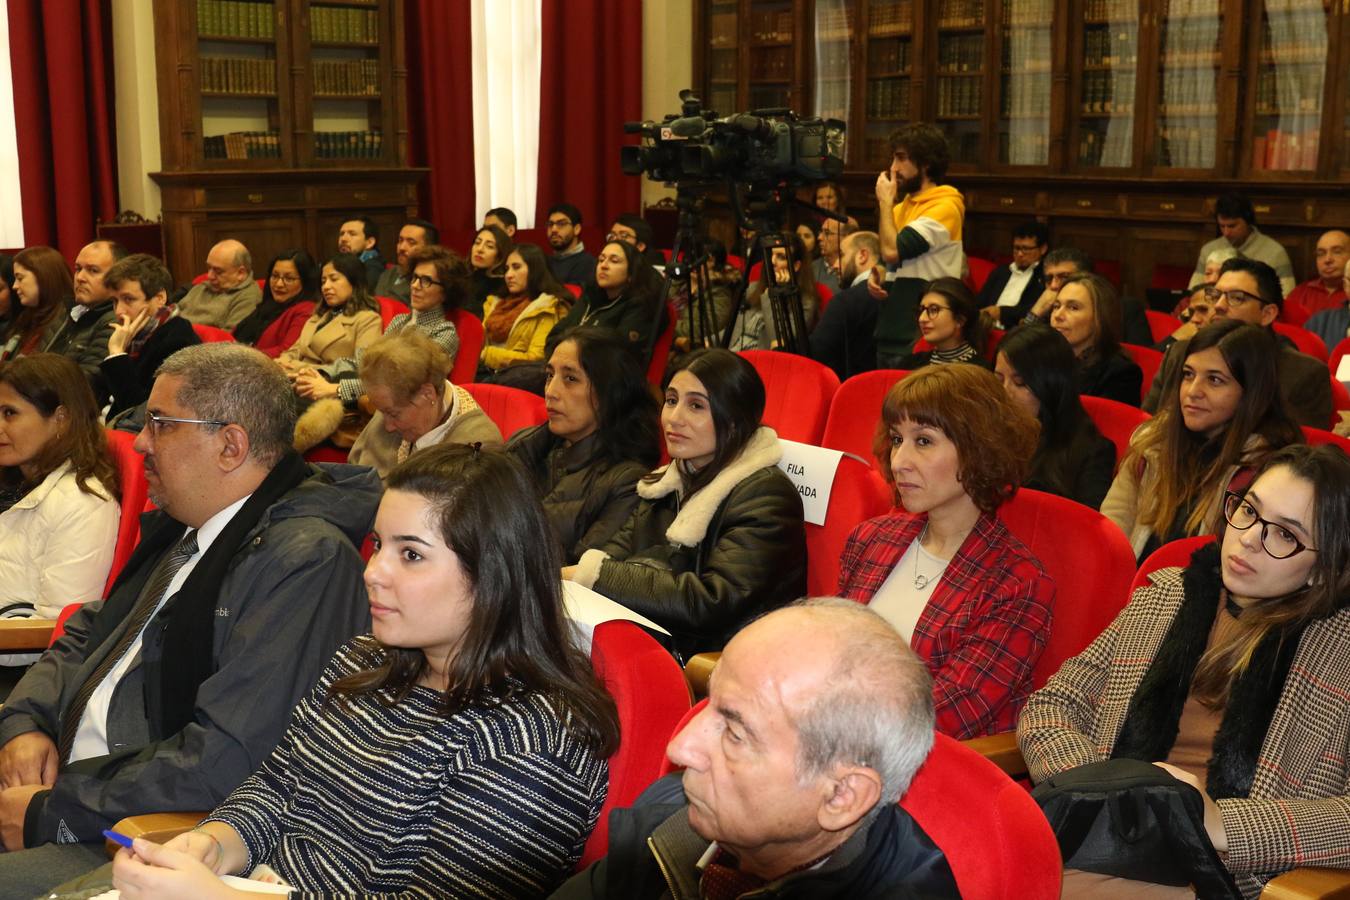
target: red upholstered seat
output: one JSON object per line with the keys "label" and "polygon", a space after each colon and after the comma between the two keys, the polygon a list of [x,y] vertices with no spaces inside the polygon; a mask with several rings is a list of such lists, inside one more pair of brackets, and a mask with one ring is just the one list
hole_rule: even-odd
{"label": "red upholstered seat", "polygon": [[784,352],[749,350],[740,352],[755,368],[765,385],[766,401],[763,423],[775,429],[779,437],[805,443],[820,444],[831,401],[840,384],[837,375],[829,367],[803,356]]}
{"label": "red upholstered seat", "polygon": [[140,517],[148,501],[148,488],[143,466],[143,456],[134,449],[135,435],[128,432],[109,430],[106,434],[110,451],[119,472],[121,494],[119,527],[113,560],[105,586],[105,597],[139,541]]}
{"label": "red upholstered seat", "polygon": [[1069,658],[1082,651],[1110,623],[1128,600],[1130,584],[1135,572],[1135,555],[1123,531],[1099,512],[1065,498],[1030,489],[1020,489],[1015,497],[999,509],[998,516],[1041,562],[1056,587],[1051,630],[1045,649],[1033,673],[1033,683],[1037,689]]}
{"label": "red upholstered seat", "polygon": [[1350,455],[1350,439],[1345,438],[1326,430],[1303,426],[1302,427],[1306,442],[1310,445],[1330,445],[1339,447],[1342,451]]}
{"label": "red upholstered seat", "polygon": [[1149,348],[1122,342],[1121,349],[1142,369],[1141,393],[1140,397],[1141,403],[1147,395],[1155,377],[1163,362],[1163,353]]}
{"label": "red upholstered seat", "polygon": [[484,342],[484,331],[481,321],[470,312],[462,309],[455,309],[450,312],[448,317],[455,326],[459,339],[459,347],[453,367],[448,377],[451,382],[458,385],[474,381]]}
{"label": "red upholstered seat", "polygon": [[900,380],[909,374],[909,370],[891,369],[880,369],[853,376],[841,383],[832,400],[821,441],[822,446],[851,453],[870,461],[872,457],[872,442],[881,414],[882,405],[889,390]]}
{"label": "red upholstered seat", "polygon": [[232,333],[224,329],[204,324],[193,323],[192,327],[194,331],[203,343],[222,342],[236,342]]}
{"label": "red upholstered seat", "polygon": [[324,442],[303,453],[303,457],[307,462],[318,463],[346,463],[350,452],[348,448],[340,448],[330,443]]}
{"label": "red upholstered seat", "polygon": [[977,295],[997,267],[993,261],[973,256],[967,256],[967,264],[969,269],[970,281],[969,286]]}
{"label": "red upholstered seat", "polygon": [[1319,336],[1301,327],[1288,324],[1284,322],[1277,321],[1271,324],[1277,334],[1290,339],[1300,352],[1310,355],[1324,362],[1328,362],[1329,354],[1326,345]]}
{"label": "red upholstered seat", "polygon": [[1171,567],[1184,567],[1189,564],[1191,558],[1195,551],[1215,540],[1214,535],[1202,535],[1173,541],[1163,545],[1147,557],[1139,566],[1130,586],[1130,593],[1148,584],[1150,574],[1160,569]]}
{"label": "red upholstered seat", "polygon": [[868,464],[847,456],[842,458],[835,475],[824,525],[805,524],[808,559],[807,590],[810,596],[833,596],[838,590],[840,561],[848,535],[862,521],[885,514],[891,507],[889,489]]}
{"label": "red upholstered seat", "polygon": [[665,328],[654,343],[651,357],[647,369],[646,376],[648,383],[660,388],[675,336],[678,313],[673,303],[667,302],[667,315]]}
{"label": "red upholstered seat", "polygon": [[[1183,266],[1155,263],[1151,274],[1149,287],[1153,289],[1172,291],[1183,291],[1188,288],[1193,269],[1188,266]],[[1161,339],[1155,337],[1155,341]]]}
{"label": "red upholstered seat", "polygon": [[1149,414],[1138,408],[1113,400],[1085,395],[1080,398],[1085,410],[1100,432],[1116,445],[1116,469],[1128,451],[1129,440],[1136,428],[1150,418]]}
{"label": "red upholstered seat", "polygon": [[818,317],[823,316],[826,309],[833,297],[834,291],[824,284],[816,283],[815,288],[819,300],[818,313]]}
{"label": "red upholstered seat", "polygon": [[1336,344],[1332,349],[1329,356],[1329,370],[1333,377],[1336,375],[1342,358],[1350,353],[1350,337],[1347,337]]}
{"label": "red upholstered seat", "polygon": [[73,603],[65,606],[58,615],[54,624],[49,644],[53,643],[63,635],[65,622],[77,611],[85,604]]}
{"label": "red upholstered seat", "polygon": [[585,846],[578,868],[583,868],[606,855],[608,847],[608,821],[610,810],[627,807],[658,777],[666,760],[665,749],[677,724],[690,709],[690,697],[684,674],[672,656],[647,634],[630,622],[610,621],[596,626],[592,640],[591,661],[597,676],[616,703],[621,731],[620,747],[609,761],[609,791],[595,828]]}
{"label": "red upholstered seat", "polygon": [[393,318],[398,315],[410,312],[410,308],[399,300],[381,296],[376,298],[379,304],[382,323],[381,330],[387,329]]}
{"label": "red upholstered seat", "polygon": [[1152,309],[1145,311],[1152,338],[1156,342],[1161,341],[1181,327],[1183,323],[1178,317]]}
{"label": "red upholstered seat", "polygon": [[544,423],[547,417],[544,401],[542,397],[521,389],[502,385],[467,383],[459,386],[466,390],[498,427],[504,438],[508,439],[517,431],[523,428]]}
{"label": "red upholstered seat", "polygon": [[1343,411],[1350,411],[1350,393],[1345,384],[1337,380],[1334,375],[1330,377],[1333,405],[1333,411],[1329,427],[1334,428],[1339,422],[1339,413]]}

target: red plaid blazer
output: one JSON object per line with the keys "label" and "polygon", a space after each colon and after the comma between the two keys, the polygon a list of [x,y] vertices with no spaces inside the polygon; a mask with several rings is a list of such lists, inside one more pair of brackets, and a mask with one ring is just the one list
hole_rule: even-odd
{"label": "red plaid blazer", "polygon": [[[942,576],[912,635],[911,648],[926,661],[933,677],[938,731],[959,739],[1012,730],[1032,687],[1032,671],[1044,648],[1051,622],[1055,587],[1039,562],[995,515],[983,514]],[[839,596],[868,603],[914,539],[919,537],[928,517],[896,512],[861,523],[849,537],[841,562]]]}

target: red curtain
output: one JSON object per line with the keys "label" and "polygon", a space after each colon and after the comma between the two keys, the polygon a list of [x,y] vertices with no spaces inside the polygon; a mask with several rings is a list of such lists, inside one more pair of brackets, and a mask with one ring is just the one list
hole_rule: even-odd
{"label": "red curtain", "polygon": [[13,83],[25,242],[30,246],[40,244],[54,245],[70,259],[93,236],[96,217],[110,222],[116,215],[117,207],[110,13],[101,0],[7,0],[10,54]]}
{"label": "red curtain", "polygon": [[540,156],[536,222],[542,225],[547,208],[555,202],[570,201],[582,211],[584,221],[583,238],[590,252],[597,252],[606,229],[618,213],[639,211],[641,178],[623,175],[620,165],[620,145],[636,143],[636,136],[623,134],[622,123],[642,118],[642,4],[628,0],[542,0],[542,32],[547,38],[542,46]]}
{"label": "red curtain", "polygon": [[410,164],[432,169],[420,187],[422,214],[445,231],[473,228],[478,224],[475,219],[472,82],[472,46],[470,4],[465,0],[415,0],[406,6]]}

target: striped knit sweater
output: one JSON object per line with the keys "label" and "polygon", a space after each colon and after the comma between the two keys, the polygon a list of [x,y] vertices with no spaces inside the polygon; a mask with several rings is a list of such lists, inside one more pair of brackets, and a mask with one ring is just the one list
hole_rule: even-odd
{"label": "striped knit sweater", "polygon": [[418,687],[399,704],[388,708],[368,694],[351,702],[348,711],[323,702],[330,683],[379,661],[379,651],[368,638],[358,638],[339,649],[310,694],[302,701],[274,754],[207,819],[227,824],[240,834],[249,852],[248,869],[265,862],[296,888],[291,897],[525,898],[546,896],[574,868],[607,794],[608,766],[560,726],[557,714],[541,695],[527,694],[492,705],[477,705],[447,719],[436,710],[437,693]]}

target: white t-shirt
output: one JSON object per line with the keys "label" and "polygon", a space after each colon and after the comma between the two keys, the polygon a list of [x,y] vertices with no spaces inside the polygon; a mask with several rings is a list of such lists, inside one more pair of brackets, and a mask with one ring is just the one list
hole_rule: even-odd
{"label": "white t-shirt", "polygon": [[[939,559],[922,548],[920,541],[916,539],[910,545],[870,601],[869,608],[881,615],[907,642],[911,641],[913,632],[950,560]],[[916,573],[927,580],[922,587],[916,587]]]}
{"label": "white t-shirt", "polygon": [[1009,279],[996,303],[997,307],[1015,307],[1020,301],[1023,293],[1035,270],[1035,266],[1031,266],[1024,269],[1018,269],[1015,263],[1009,263],[1010,274]]}

